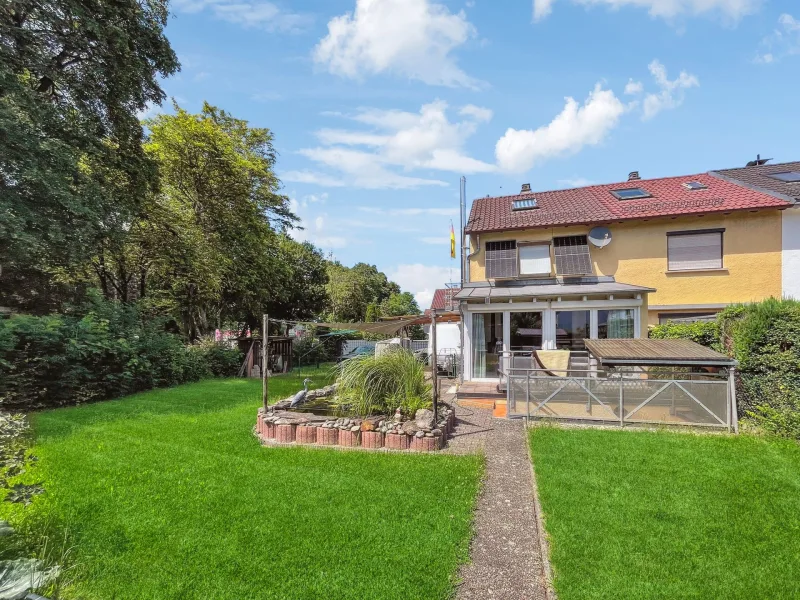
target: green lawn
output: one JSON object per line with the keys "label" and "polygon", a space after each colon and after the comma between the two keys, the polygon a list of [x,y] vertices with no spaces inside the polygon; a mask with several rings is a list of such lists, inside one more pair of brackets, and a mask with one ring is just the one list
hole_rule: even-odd
{"label": "green lawn", "polygon": [[[217,380],[145,393],[119,400],[39,413],[34,418],[37,464],[26,480],[44,482],[47,493],[25,510],[5,504],[3,510],[18,522],[41,516],[70,530],[75,571],[61,598],[103,600],[321,598],[446,598],[451,593],[458,564],[466,560],[472,515],[482,467],[480,458],[261,447],[251,433],[260,399],[261,381]],[[300,390],[303,374],[270,379],[271,401]],[[320,371],[313,371],[316,387],[326,382]]]}
{"label": "green lawn", "polygon": [[532,430],[530,437],[538,485],[551,547],[551,556],[559,600],[607,598],[643,599],[710,598],[777,599],[800,598],[800,446],[794,443],[754,438],[665,432],[634,432],[543,427]]}

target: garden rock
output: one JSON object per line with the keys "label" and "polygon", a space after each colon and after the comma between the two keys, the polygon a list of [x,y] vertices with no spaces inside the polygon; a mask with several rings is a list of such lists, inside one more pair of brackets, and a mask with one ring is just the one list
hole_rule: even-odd
{"label": "garden rock", "polygon": [[417,426],[421,429],[432,429],[434,425],[434,415],[433,411],[426,409],[418,409],[415,414],[415,421]]}
{"label": "garden rock", "polygon": [[44,568],[43,563],[36,559],[23,558],[9,561],[0,561],[0,600],[22,600],[27,595],[28,591],[45,585],[55,579],[61,571],[59,567]]}
{"label": "garden rock", "polygon": [[420,428],[417,425],[415,421],[408,421],[402,424],[402,431],[408,435],[412,435],[418,432]]}
{"label": "garden rock", "polygon": [[420,430],[416,432],[415,437],[419,438],[423,438],[425,436],[425,432],[424,432]]}

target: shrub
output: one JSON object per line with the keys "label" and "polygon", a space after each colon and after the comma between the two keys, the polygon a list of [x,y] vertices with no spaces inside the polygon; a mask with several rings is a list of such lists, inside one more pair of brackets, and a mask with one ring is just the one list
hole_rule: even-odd
{"label": "shrub", "polygon": [[800,301],[769,299],[760,303],[732,306],[721,312],[718,319],[724,346],[739,362],[738,400],[745,413],[766,430],[787,437],[800,439]]}
{"label": "shrub", "polygon": [[402,350],[385,353],[379,356],[367,355],[346,360],[341,367],[341,372],[337,380],[339,401],[347,405],[353,413],[361,416],[392,413],[398,406],[406,414],[412,417],[418,408],[429,408],[432,404],[432,388],[425,380],[424,366],[410,352]]}
{"label": "shrub", "polygon": [[295,367],[318,364],[331,361],[335,358],[338,342],[334,337],[316,338],[309,335],[294,341],[292,346],[293,358],[293,363]]}
{"label": "shrub", "polygon": [[700,321],[692,323],[678,323],[670,322],[655,326],[649,330],[649,337],[655,339],[688,339],[718,351],[722,351],[722,346],[720,340],[720,329],[717,321],[705,322]]}
{"label": "shrub", "polygon": [[166,332],[163,319],[143,319],[136,306],[99,302],[93,304],[85,316],[67,315],[37,317],[28,315],[16,315],[0,321],[0,404],[7,406],[41,407],[108,399],[157,387],[169,386],[213,376],[235,374],[241,361],[240,352],[209,343],[187,348],[180,336]]}

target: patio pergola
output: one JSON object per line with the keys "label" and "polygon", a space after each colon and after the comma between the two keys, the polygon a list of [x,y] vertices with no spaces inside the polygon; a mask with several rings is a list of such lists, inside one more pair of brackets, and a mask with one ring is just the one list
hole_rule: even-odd
{"label": "patio pergola", "polygon": [[535,352],[530,365],[521,364],[519,359],[513,360],[507,370],[507,396],[508,416],[538,419],[547,418],[562,420],[596,421],[623,426],[630,424],[659,424],[725,428],[738,432],[734,377],[736,361],[724,355],[688,340],[618,339],[586,339],[585,343],[589,356],[589,367],[581,371],[572,370],[555,372],[542,368],[537,362]]}

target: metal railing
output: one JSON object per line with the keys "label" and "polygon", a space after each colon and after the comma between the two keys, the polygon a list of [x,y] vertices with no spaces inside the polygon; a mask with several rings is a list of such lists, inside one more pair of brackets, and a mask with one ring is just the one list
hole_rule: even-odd
{"label": "metal railing", "polygon": [[591,360],[587,369],[553,370],[521,366],[511,352],[503,373],[507,398],[507,413],[509,417],[585,421],[596,421],[623,426],[627,424],[646,424],[688,425],[703,427],[735,428],[736,412],[731,378],[723,374],[664,369],[656,369],[651,373],[644,369],[633,369],[621,371],[605,371],[592,368]]}

